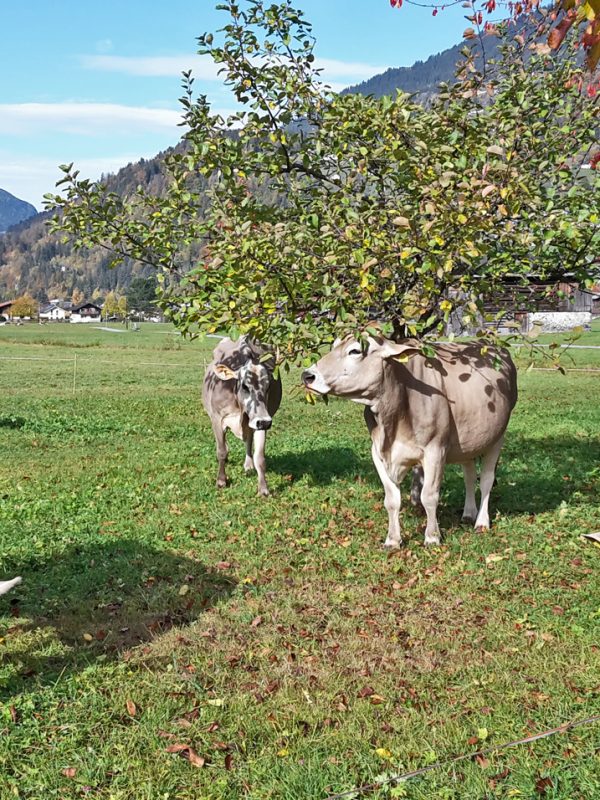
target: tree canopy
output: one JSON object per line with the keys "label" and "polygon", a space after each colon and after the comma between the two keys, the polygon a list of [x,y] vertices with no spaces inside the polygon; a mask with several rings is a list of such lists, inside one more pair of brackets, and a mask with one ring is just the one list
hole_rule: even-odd
{"label": "tree canopy", "polygon": [[[226,119],[212,112],[205,97],[194,98],[192,75],[184,74],[185,147],[166,158],[171,181],[164,198],[140,191],[126,198],[107,191],[103,184],[81,179],[72,164],[63,166],[65,193],[48,198],[58,212],[53,225],[71,234],[80,247],[98,244],[113,249],[116,260],[129,256],[156,267],[160,288],[160,305],[184,332],[197,324],[202,331],[247,332],[276,346],[283,362],[312,357],[324,341],[350,330],[365,330],[376,319],[385,333],[396,338],[439,330],[454,309],[472,320],[507,280],[556,279],[567,274],[580,283],[592,280],[598,265],[600,202],[596,175],[581,170],[595,143],[599,107],[583,91],[576,57],[556,59],[547,53],[531,54],[521,38],[506,39],[498,65],[478,64],[467,51],[455,85],[443,87],[427,108],[403,94],[380,98],[335,94],[324,87],[314,63],[312,27],[289,0],[273,5],[262,0],[228,1],[221,5],[228,18],[218,37],[206,33],[199,38],[199,53],[210,54],[242,110]],[[202,242],[201,257],[190,258],[190,245]]]}

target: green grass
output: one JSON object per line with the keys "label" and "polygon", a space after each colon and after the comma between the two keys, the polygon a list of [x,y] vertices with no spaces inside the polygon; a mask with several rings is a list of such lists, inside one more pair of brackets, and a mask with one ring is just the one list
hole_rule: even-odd
{"label": "green grass", "polygon": [[[3,390],[0,411],[0,578],[23,574],[23,586],[0,599],[0,797],[72,800],[320,799],[364,783],[600,712],[600,549],[579,535],[600,529],[600,379],[598,374],[521,372],[519,403],[512,419],[493,496],[494,526],[482,535],[459,523],[463,483],[456,468],[447,469],[440,518],[446,541],[441,549],[424,549],[421,518],[404,509],[405,547],[390,556],[382,550],[387,520],[360,407],[340,401],[309,407],[292,389],[298,376],[291,376],[266,449],[272,498],[257,497],[255,477],[244,477],[242,443],[231,442],[230,487],[217,494],[214,441],[200,403],[201,370],[214,342],[185,342],[157,324],[124,335],[64,324],[0,328],[0,355],[2,359]],[[592,725],[537,742],[440,769],[369,797],[574,799],[600,797],[600,725]],[[190,745],[207,762],[201,768],[166,750],[172,744]],[[582,351],[586,366],[600,368],[600,351]]]}

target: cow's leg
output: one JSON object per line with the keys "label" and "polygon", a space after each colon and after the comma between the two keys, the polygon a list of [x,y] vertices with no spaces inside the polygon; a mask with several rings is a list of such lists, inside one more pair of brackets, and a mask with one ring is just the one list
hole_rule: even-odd
{"label": "cow's leg", "polygon": [[410,497],[411,505],[420,513],[425,513],[421,501],[421,495],[423,484],[423,467],[419,465],[412,468],[412,479]]}
{"label": "cow's leg", "polygon": [[266,463],[265,454],[266,430],[258,430],[254,432],[254,453],[253,462],[257,472],[258,478],[258,491],[261,495],[266,496],[270,495],[266,480]]}
{"label": "cow's leg", "polygon": [[402,476],[397,484],[389,475],[385,465],[374,443],[372,446],[372,459],[384,488],[385,495],[384,504],[388,514],[388,534],[384,544],[385,548],[394,548],[399,547],[402,543],[401,529],[399,515],[401,504],[401,493],[398,483],[407,472],[407,468],[403,470]]}
{"label": "cow's leg", "polygon": [[226,434],[223,428],[220,420],[214,420],[212,424],[214,434],[216,443],[218,465],[217,488],[224,488],[226,485],[226,481],[225,464],[227,460],[228,453],[228,449],[226,441]]}
{"label": "cow's leg", "polygon": [[423,462],[424,480],[421,495],[421,501],[427,516],[427,521],[424,540],[426,545],[440,545],[440,533],[437,518],[437,510],[444,467],[444,456],[440,450],[425,451]]}
{"label": "cow's leg", "polygon": [[463,521],[467,521],[473,523],[477,517],[478,511],[475,494],[476,476],[476,468],[475,461],[473,460],[462,464],[465,487],[465,500],[462,517]]}
{"label": "cow's leg", "polygon": [[491,491],[494,484],[495,474],[496,468],[503,442],[502,436],[489,451],[482,457],[480,481],[481,502],[478,514],[475,523],[475,529],[486,529],[490,527],[489,510],[489,500]]}
{"label": "cow's leg", "polygon": [[246,448],[246,454],[244,462],[244,469],[246,473],[250,472],[254,469],[253,452],[253,440],[254,432],[252,429],[248,428],[244,435],[244,439]]}

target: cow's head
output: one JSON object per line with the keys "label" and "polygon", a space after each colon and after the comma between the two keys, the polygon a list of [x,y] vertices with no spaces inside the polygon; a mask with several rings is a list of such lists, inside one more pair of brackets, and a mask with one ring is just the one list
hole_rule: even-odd
{"label": "cow's head", "polygon": [[235,391],[239,405],[248,418],[248,426],[255,430],[269,430],[272,424],[272,419],[267,407],[267,397],[272,378],[269,370],[262,364],[258,364],[248,361],[235,371],[223,363],[216,364],[214,368],[215,374],[223,381],[235,380]]}
{"label": "cow's head", "polygon": [[308,390],[324,395],[329,394],[359,401],[367,402],[377,396],[380,390],[384,367],[388,358],[403,362],[419,352],[416,342],[395,343],[385,339],[370,337],[362,342],[351,336],[342,340],[335,340],[332,350],[311,367],[302,373],[302,381]]}

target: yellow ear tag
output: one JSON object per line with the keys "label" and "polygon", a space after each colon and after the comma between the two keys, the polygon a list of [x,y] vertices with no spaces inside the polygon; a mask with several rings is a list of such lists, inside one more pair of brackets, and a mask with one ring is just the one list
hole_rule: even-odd
{"label": "yellow ear tag", "polygon": [[396,356],[392,356],[392,359],[400,363],[406,363],[417,354],[418,351],[413,351],[413,352],[395,355]]}

